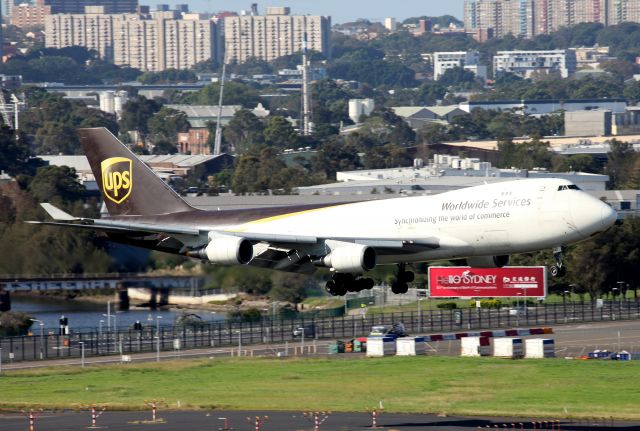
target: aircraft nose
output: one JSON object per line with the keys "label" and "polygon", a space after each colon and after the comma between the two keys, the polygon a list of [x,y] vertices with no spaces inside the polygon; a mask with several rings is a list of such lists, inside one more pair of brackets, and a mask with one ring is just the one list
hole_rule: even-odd
{"label": "aircraft nose", "polygon": [[603,202],[601,212],[601,220],[602,226],[607,228],[614,224],[617,220],[618,215],[616,210]]}
{"label": "aircraft nose", "polygon": [[571,211],[576,228],[584,235],[589,236],[595,233],[603,231],[616,222],[617,214],[615,210],[605,203],[584,193],[573,193],[570,201]]}

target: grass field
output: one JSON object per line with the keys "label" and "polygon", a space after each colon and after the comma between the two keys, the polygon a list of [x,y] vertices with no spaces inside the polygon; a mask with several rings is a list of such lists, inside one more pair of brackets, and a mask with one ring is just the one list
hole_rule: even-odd
{"label": "grass field", "polygon": [[547,417],[614,417],[620,419],[640,419],[640,363],[615,361],[525,360],[515,361],[488,358],[412,357],[391,357],[376,359],[271,359],[235,358],[169,362],[150,364],[80,368],[53,368],[0,374],[0,407],[4,409],[25,408],[81,408],[94,403],[116,409],[144,409],[145,401],[162,400],[170,409],[208,409],[365,411],[378,406],[381,400],[387,411],[459,414]]}

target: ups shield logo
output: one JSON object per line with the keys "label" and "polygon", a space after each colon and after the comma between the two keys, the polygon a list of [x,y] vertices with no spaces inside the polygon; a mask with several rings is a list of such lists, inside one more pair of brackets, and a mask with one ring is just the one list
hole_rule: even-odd
{"label": "ups shield logo", "polygon": [[106,198],[118,204],[122,202],[130,195],[132,187],[132,160],[122,157],[112,157],[101,162],[101,167],[103,191]]}

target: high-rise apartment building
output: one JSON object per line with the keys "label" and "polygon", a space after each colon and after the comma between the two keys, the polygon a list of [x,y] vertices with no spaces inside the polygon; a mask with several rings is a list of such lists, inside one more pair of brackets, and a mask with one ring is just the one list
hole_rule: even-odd
{"label": "high-rise apartment building", "polygon": [[35,4],[21,3],[22,4],[12,6],[10,21],[12,25],[22,28],[37,27],[43,27],[44,25],[45,16],[51,14],[51,6],[45,5],[43,0],[37,0]]}
{"label": "high-rise apartment building", "polygon": [[74,14],[57,14],[47,16],[45,20],[45,46],[56,48],[71,46],[82,46],[96,50],[103,59],[122,66],[130,66],[145,71],[161,71],[169,68],[186,69],[199,62],[211,59],[219,59],[219,44],[216,24],[211,19],[199,19],[197,14],[184,15],[187,19],[181,18],[177,12],[155,12],[149,15],[139,14],[114,14],[96,13]]}
{"label": "high-rise apartment building", "polygon": [[278,8],[267,8],[266,15],[225,16],[224,28],[225,44],[225,58],[227,63],[242,63],[251,58],[255,58],[270,61],[283,56],[293,54],[302,50],[306,35],[307,49],[320,52],[326,56],[330,55],[330,17],[320,16],[291,16],[288,8]]}
{"label": "high-rise apartment building", "polygon": [[529,38],[541,34],[548,34],[561,28],[589,22],[600,23],[606,26],[618,24],[622,22],[640,22],[640,0],[465,0],[464,11],[465,29],[470,30],[484,30],[493,29],[494,37],[502,37],[508,34]]}
{"label": "high-rise apartment building", "polygon": [[57,14],[61,13],[66,14],[81,14],[85,12],[85,6],[103,6],[106,13],[114,14],[135,13],[138,7],[138,0],[44,0],[45,5],[51,6],[51,14]]}

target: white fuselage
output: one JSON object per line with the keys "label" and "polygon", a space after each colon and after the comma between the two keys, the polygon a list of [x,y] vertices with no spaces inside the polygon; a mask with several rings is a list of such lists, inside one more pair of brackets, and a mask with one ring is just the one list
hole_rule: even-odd
{"label": "white fuselage", "polygon": [[233,226],[211,226],[210,229],[223,229],[239,233],[275,234],[309,236],[325,239],[346,238],[367,241],[437,241],[438,247],[411,254],[386,254],[378,258],[378,264],[509,254],[532,251],[575,243],[604,230],[614,223],[617,215],[609,206],[579,190],[570,181],[554,179],[526,179],[457,190],[432,196],[410,197],[354,203],[277,216]]}

